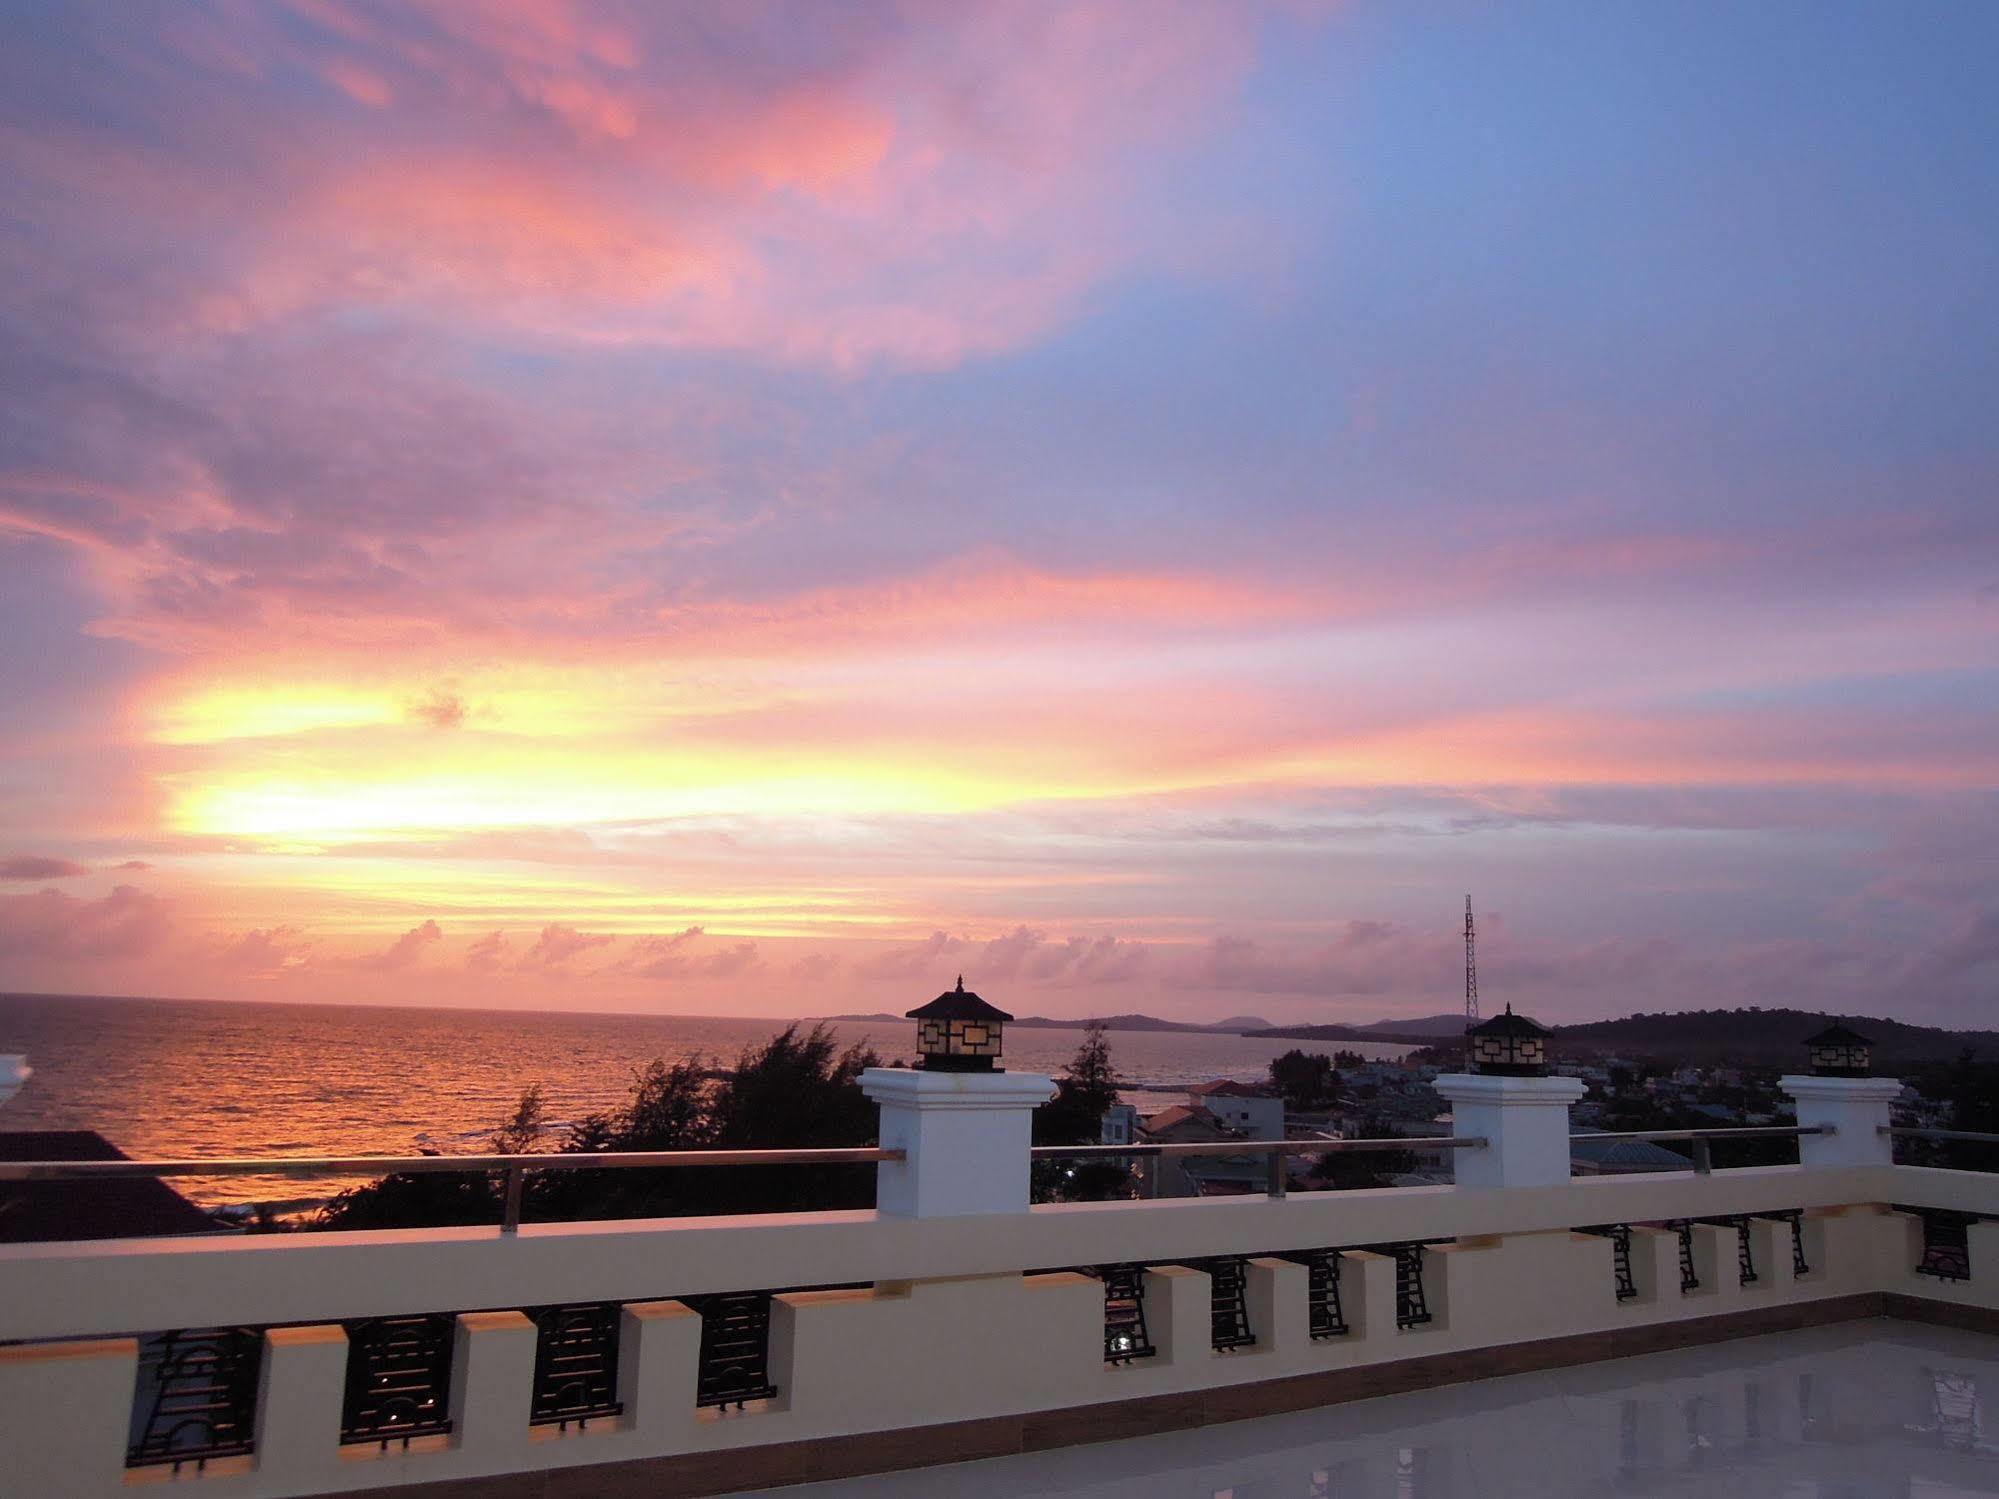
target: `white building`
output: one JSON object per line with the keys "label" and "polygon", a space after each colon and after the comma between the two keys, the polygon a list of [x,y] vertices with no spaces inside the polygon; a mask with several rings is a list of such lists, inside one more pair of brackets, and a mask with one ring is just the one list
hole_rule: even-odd
{"label": "white building", "polygon": [[1189,1105],[1205,1107],[1226,1127],[1239,1131],[1249,1139],[1283,1139],[1285,1130],[1284,1101],[1281,1095],[1258,1085],[1225,1079],[1199,1085],[1189,1090]]}

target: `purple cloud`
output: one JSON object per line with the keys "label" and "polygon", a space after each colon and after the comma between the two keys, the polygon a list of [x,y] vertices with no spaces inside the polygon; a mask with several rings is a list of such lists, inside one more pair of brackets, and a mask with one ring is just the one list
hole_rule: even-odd
{"label": "purple cloud", "polygon": [[79,877],[91,873],[88,867],[70,860],[55,857],[22,855],[0,859],[0,880],[29,882]]}
{"label": "purple cloud", "polygon": [[54,959],[129,959],[149,955],[161,947],[172,933],[166,901],[132,886],[120,885],[101,898],[89,901],[50,889],[33,894],[0,897],[0,948],[17,960]]}

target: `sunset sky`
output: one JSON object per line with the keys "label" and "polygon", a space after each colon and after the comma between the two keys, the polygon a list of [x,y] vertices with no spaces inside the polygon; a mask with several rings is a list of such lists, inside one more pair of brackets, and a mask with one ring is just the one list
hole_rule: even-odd
{"label": "sunset sky", "polygon": [[1955,4],[1084,4],[59,3],[8,6],[0,38],[0,989],[781,1015],[919,1004],[957,975],[1015,1012],[1363,1021],[1457,1006],[1463,897],[1480,902],[1484,995],[1553,1020],[1717,1004],[1788,1004],[1992,1025],[1999,1005],[1999,6]]}

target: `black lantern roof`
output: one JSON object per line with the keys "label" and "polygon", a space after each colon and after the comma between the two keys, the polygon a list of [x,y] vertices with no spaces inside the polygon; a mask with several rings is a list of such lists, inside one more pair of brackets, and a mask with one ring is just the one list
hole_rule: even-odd
{"label": "black lantern roof", "polygon": [[1828,1028],[1806,1039],[1804,1044],[1809,1047],[1870,1047],[1874,1045],[1871,1039],[1860,1035],[1842,1022],[1836,1022]]}
{"label": "black lantern roof", "polygon": [[928,1003],[907,1013],[906,1018],[922,1020],[1010,1022],[1014,1017],[983,1000],[979,995],[965,990],[961,975],[954,990],[947,991]]}
{"label": "black lantern roof", "polygon": [[1503,1013],[1493,1017],[1468,1030],[1468,1035],[1524,1039],[1545,1037],[1550,1034],[1547,1028],[1528,1017],[1514,1015],[1509,1003]]}

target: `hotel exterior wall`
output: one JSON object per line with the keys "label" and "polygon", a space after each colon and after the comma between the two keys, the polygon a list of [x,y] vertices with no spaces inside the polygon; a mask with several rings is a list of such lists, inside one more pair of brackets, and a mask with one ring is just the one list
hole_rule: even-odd
{"label": "hotel exterior wall", "polygon": [[[0,1252],[0,1339],[88,1338],[0,1351],[0,1450],[27,1453],[42,1494],[116,1493],[136,1350],[126,1334],[170,1326],[305,1324],[268,1332],[256,1454],[212,1466],[199,1484],[256,1499],[780,1443],[1180,1394],[1324,1371],[1884,1291],[1991,1309],[1999,1303],[1999,1224],[1973,1226],[1974,1280],[1948,1285],[1915,1276],[1921,1225],[1881,1204],[1999,1211],[1999,1177],[1895,1167],[1770,1167],[1716,1174],[1587,1179],[1540,1188],[1441,1189],[1049,1207],[1013,1215],[915,1221],[862,1213],[529,1228],[511,1239],[487,1230],[20,1246]],[[453,1434],[386,1451],[337,1447],[338,1376],[347,1317],[459,1310]],[[1306,1269],[1285,1259],[1253,1258],[1248,1283],[1255,1347],[1219,1354],[1209,1347],[1208,1275],[1170,1260],[1422,1239],[1452,1239],[1428,1251],[1431,1324],[1398,1329],[1393,1257],[1352,1251],[1337,1261],[1350,1334],[1314,1342],[1307,1336]],[[627,1302],[620,1372],[626,1415],[565,1434],[527,1424],[534,1335],[518,1307],[597,1299]],[[773,1401],[724,1415],[694,1408],[699,1319],[672,1296],[832,1280],[871,1281],[871,1289],[780,1295],[772,1312]],[[1758,1282],[1736,1284],[1734,1228],[1694,1225],[1702,1289],[1680,1293],[1675,1233],[1635,1229],[1631,1254],[1639,1297],[1616,1300],[1609,1240],[1571,1226],[1769,1211],[1805,1207],[1810,1275],[1792,1279],[1788,1223],[1752,1222]],[[1022,1274],[1023,1267],[1148,1262],[1147,1308],[1158,1356],[1117,1368],[1102,1362],[1102,1286],[1077,1273]]]}

